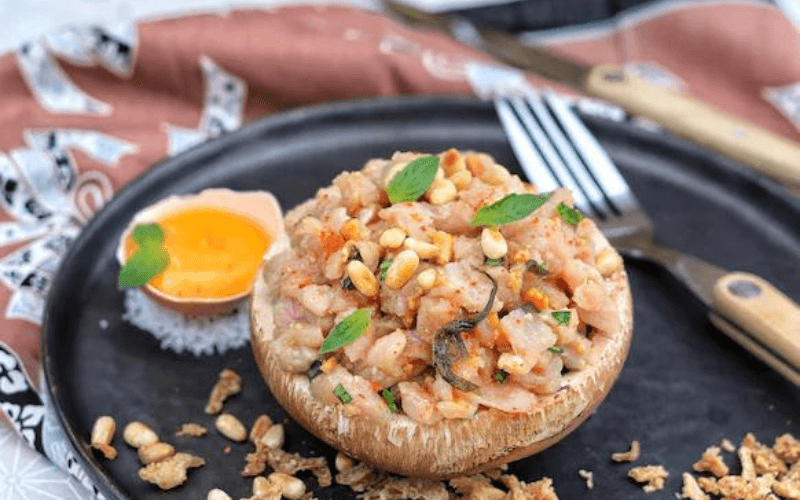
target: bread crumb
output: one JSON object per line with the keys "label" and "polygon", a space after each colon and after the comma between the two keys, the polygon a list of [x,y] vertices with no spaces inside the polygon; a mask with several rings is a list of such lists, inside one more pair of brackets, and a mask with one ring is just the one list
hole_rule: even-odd
{"label": "bread crumb", "polygon": [[772,449],[775,454],[786,463],[793,464],[797,462],[800,458],[800,442],[790,434],[783,434],[775,439],[775,442]]}
{"label": "bread crumb", "polygon": [[704,451],[700,459],[692,465],[693,469],[698,472],[709,472],[719,478],[727,475],[729,471],[728,467],[725,463],[720,453],[720,448],[716,446],[711,446]]}
{"label": "bread crumb", "polygon": [[640,453],[640,444],[638,440],[633,440],[630,446],[630,450],[625,452],[619,452],[613,453],[611,457],[614,462],[632,462],[638,460]]}
{"label": "bread crumb", "polygon": [[710,496],[703,491],[692,474],[684,472],[682,475],[683,482],[681,494],[681,498],[692,500],[710,500]]}
{"label": "bread crumb", "polygon": [[504,500],[506,497],[506,492],[492,485],[490,478],[482,474],[477,474],[470,476],[464,476],[453,479],[449,481],[449,485],[464,498],[472,499],[491,500]]}
{"label": "bread crumb", "polygon": [[515,475],[503,475],[499,480],[509,488],[508,498],[524,500],[559,500],[552,483],[552,478],[546,477],[532,483],[527,483],[521,482]]}
{"label": "bread crumb", "polygon": [[378,487],[367,492],[359,497],[363,500],[449,500],[450,496],[443,482],[429,480],[409,478],[393,478],[383,483]]}
{"label": "bread crumb", "polygon": [[642,488],[646,493],[650,493],[664,489],[665,481],[669,474],[667,470],[662,465],[647,465],[632,468],[628,473],[628,477],[639,483],[644,483]]}
{"label": "bread crumb", "polygon": [[732,453],[736,451],[736,447],[735,446],[729,439],[725,438],[720,442],[720,448],[724,451],[730,453]]}
{"label": "bread crumb", "polygon": [[747,433],[742,441],[741,446],[752,450],[752,456],[756,474],[760,475],[772,473],[778,476],[787,472],[789,468],[784,461],[770,448],[760,443],[752,433]]}
{"label": "bread crumb", "polygon": [[180,437],[188,436],[189,437],[204,437],[207,433],[207,428],[201,424],[195,423],[185,423],[175,432],[175,436]]}
{"label": "bread crumb", "polygon": [[212,390],[205,408],[205,414],[216,414],[221,412],[226,399],[233,395],[238,394],[242,389],[240,376],[233,370],[225,367],[220,373],[217,381]]}
{"label": "bread crumb", "polygon": [[171,489],[181,485],[187,480],[187,469],[205,466],[205,460],[199,457],[186,453],[180,452],[168,458],[157,462],[151,463],[139,470],[138,475],[140,479],[155,484],[163,490]]}
{"label": "bread crumb", "polygon": [[578,469],[578,475],[585,481],[587,489],[593,489],[594,484],[593,477],[593,472],[582,469]]}

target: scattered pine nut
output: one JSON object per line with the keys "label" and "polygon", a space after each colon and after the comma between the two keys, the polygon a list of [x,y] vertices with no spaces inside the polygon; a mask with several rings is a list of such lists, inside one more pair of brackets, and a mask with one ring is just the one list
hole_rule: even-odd
{"label": "scattered pine nut", "polygon": [[91,434],[91,446],[101,452],[106,459],[113,460],[117,457],[118,451],[111,445],[116,429],[116,422],[111,416],[100,416],[95,422]]}
{"label": "scattered pine nut", "polygon": [[215,426],[221,434],[232,441],[241,442],[247,440],[248,433],[245,427],[238,418],[229,413],[220,414],[215,421]]}

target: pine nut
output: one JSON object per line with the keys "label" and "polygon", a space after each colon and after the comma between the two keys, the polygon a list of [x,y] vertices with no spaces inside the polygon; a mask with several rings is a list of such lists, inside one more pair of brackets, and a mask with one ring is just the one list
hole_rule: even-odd
{"label": "pine nut", "polygon": [[367,266],[362,261],[352,260],[347,265],[347,272],[349,277],[353,284],[360,293],[367,297],[373,297],[377,295],[379,291],[379,284],[377,279]]}
{"label": "pine nut", "polygon": [[415,239],[411,237],[405,239],[403,244],[404,248],[414,251],[420,259],[430,259],[436,257],[439,253],[439,247],[432,243],[424,242]]}
{"label": "pine nut", "polygon": [[419,266],[419,256],[412,250],[403,250],[396,255],[386,274],[386,285],[393,289],[400,289],[408,282]]}
{"label": "pine nut", "polygon": [[427,198],[430,203],[434,205],[440,205],[453,200],[457,197],[458,191],[454,183],[450,179],[442,178],[434,181],[427,194]]}
{"label": "pine nut", "polygon": [[496,229],[484,228],[481,235],[481,246],[485,256],[490,259],[498,259],[504,257],[508,251],[508,245],[502,234]]}
{"label": "pine nut", "polygon": [[339,472],[343,472],[351,469],[355,466],[355,461],[350,457],[340,452],[338,452],[335,458],[335,467]]}
{"label": "pine nut", "polygon": [[207,496],[207,500],[234,500],[227,493],[220,489],[215,488],[209,491]]}
{"label": "pine nut", "polygon": [[472,179],[472,173],[468,170],[462,170],[455,173],[448,178],[452,181],[458,191],[463,190],[468,188],[471,183]]}
{"label": "pine nut", "polygon": [[241,442],[246,439],[248,434],[246,429],[239,419],[229,413],[220,414],[215,421],[215,426],[221,434],[232,441]]}
{"label": "pine nut", "polygon": [[159,441],[158,435],[152,429],[142,422],[136,421],[128,423],[123,431],[123,440],[132,447],[137,449],[143,446],[154,443]]}
{"label": "pine nut", "polygon": [[445,173],[449,177],[460,171],[465,171],[467,168],[465,159],[461,152],[454,148],[449,148],[442,156],[440,164]]}
{"label": "pine nut", "polygon": [[271,419],[267,414],[262,414],[256,419],[251,428],[249,435],[249,440],[254,444],[259,442],[273,424]]}
{"label": "pine nut", "polygon": [[260,443],[271,449],[279,449],[283,447],[285,436],[285,431],[282,424],[275,424],[270,427],[260,439]]}
{"label": "pine nut", "polygon": [[438,253],[436,256],[436,263],[442,265],[451,261],[453,250],[453,236],[448,233],[443,231],[434,230],[427,233],[433,244],[438,248]]}
{"label": "pine nut", "polygon": [[100,451],[107,460],[114,460],[117,456],[117,450],[111,445],[116,429],[116,422],[111,416],[100,416],[95,422],[91,434],[91,446]]}
{"label": "pine nut", "polygon": [[279,486],[282,496],[289,500],[298,500],[306,493],[306,486],[300,479],[281,472],[273,472],[268,476],[268,480]]}
{"label": "pine nut", "polygon": [[421,272],[417,277],[417,282],[423,289],[428,290],[434,286],[437,275],[436,269],[428,269]]}
{"label": "pine nut", "polygon": [[596,267],[602,276],[606,277],[623,268],[623,263],[622,259],[616,251],[611,247],[606,247],[596,256]]}
{"label": "pine nut", "polygon": [[399,228],[391,228],[384,231],[379,238],[379,243],[381,247],[392,249],[399,248],[404,242],[406,235],[405,231]]}
{"label": "pine nut", "polygon": [[497,186],[504,184],[510,178],[510,173],[503,167],[494,163],[492,163],[485,168],[483,174],[480,178],[486,183]]}
{"label": "pine nut", "polygon": [[170,444],[162,442],[157,442],[149,444],[143,446],[138,449],[138,456],[140,461],[145,465],[163,460],[172,456],[176,453],[175,447]]}

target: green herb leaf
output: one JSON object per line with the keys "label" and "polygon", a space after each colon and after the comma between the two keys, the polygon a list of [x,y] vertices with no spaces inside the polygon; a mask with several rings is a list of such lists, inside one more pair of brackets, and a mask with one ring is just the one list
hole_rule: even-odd
{"label": "green herb leaf", "polygon": [[485,258],[484,264],[488,266],[497,266],[502,264],[503,259],[501,258],[492,259],[488,258]]}
{"label": "green herb leaf", "polygon": [[565,326],[569,324],[571,317],[571,311],[555,311],[551,313],[553,318],[560,324]]}
{"label": "green herb leaf", "polygon": [[381,396],[386,400],[388,408],[392,413],[396,413],[399,411],[397,407],[395,402],[394,397],[391,391],[387,389],[381,390]]}
{"label": "green herb leaf", "polygon": [[339,384],[334,388],[333,392],[342,403],[346,404],[352,401],[353,398],[341,384]]}
{"label": "green herb leaf", "polygon": [[134,227],[131,235],[133,240],[140,248],[130,257],[120,271],[118,282],[119,288],[140,287],[165,271],[169,265],[170,259],[166,249],[162,246],[165,235],[163,229],[157,224],[139,224]]}
{"label": "green herb leaf", "polygon": [[415,160],[410,163],[393,177],[386,189],[389,199],[392,204],[416,200],[426,192],[433,183],[439,164],[439,156],[427,156]]}
{"label": "green herb leaf", "polygon": [[369,324],[372,311],[370,308],[363,308],[355,311],[345,318],[331,330],[320,349],[320,354],[322,354],[333,351],[354,341],[365,331]]}
{"label": "green herb leaf", "polygon": [[550,194],[537,195],[531,194],[519,194],[513,193],[490,205],[481,207],[476,213],[471,223],[472,226],[487,226],[508,224],[525,218],[549,199]]}
{"label": "green herb leaf", "polygon": [[379,267],[379,279],[382,281],[386,279],[387,272],[393,261],[392,259],[387,259],[382,262],[381,263]]}
{"label": "green herb leaf", "polygon": [[549,351],[557,354],[561,354],[564,352],[562,348],[557,346],[550,346],[548,349]]}
{"label": "green herb leaf", "polygon": [[149,223],[147,224],[138,224],[133,228],[131,236],[135,243],[140,246],[146,246],[152,244],[162,244],[165,237],[165,234],[162,227],[156,223]]}
{"label": "green herb leaf", "polygon": [[564,221],[570,224],[575,225],[579,223],[583,218],[581,212],[576,209],[572,208],[567,205],[563,203],[559,203],[557,207],[557,212]]}
{"label": "green herb leaf", "polygon": [[500,370],[494,374],[494,379],[500,382],[505,382],[506,379],[508,374],[504,370]]}

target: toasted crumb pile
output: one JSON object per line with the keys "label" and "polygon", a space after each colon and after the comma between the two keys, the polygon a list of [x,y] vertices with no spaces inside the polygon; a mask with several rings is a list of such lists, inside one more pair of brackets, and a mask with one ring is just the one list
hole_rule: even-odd
{"label": "toasted crumb pile", "polygon": [[[761,444],[753,434],[749,433],[742,440],[741,445],[736,449],[729,441],[724,440],[719,447],[713,446],[708,448],[693,466],[694,470],[704,474],[696,478],[689,473],[684,473],[682,497],[692,500],[709,500],[719,498],[727,500],[771,500],[784,499],[789,500],[800,499],[800,442],[790,434],[778,436],[771,447]],[[740,467],[739,475],[731,474],[720,452],[720,448],[730,453],[735,451]]]}
{"label": "toasted crumb pile", "polygon": [[635,481],[639,483],[644,483],[642,489],[647,493],[651,493],[663,489],[667,478],[669,474],[667,470],[661,465],[647,465],[643,466],[637,466],[628,471],[628,476]]}

